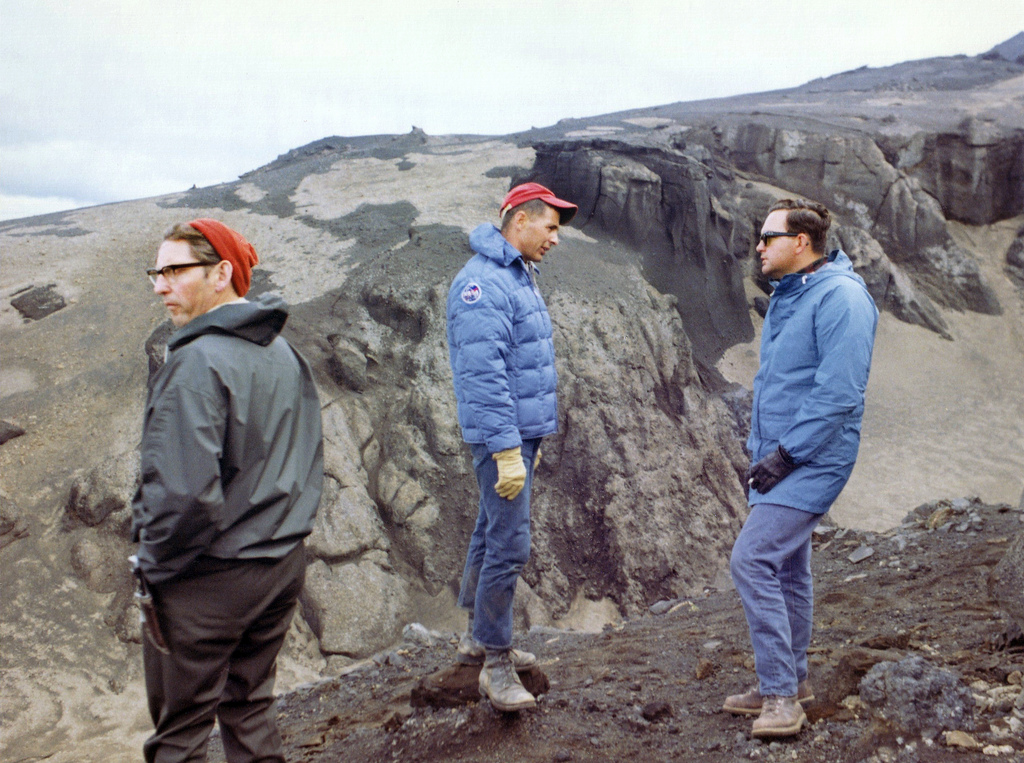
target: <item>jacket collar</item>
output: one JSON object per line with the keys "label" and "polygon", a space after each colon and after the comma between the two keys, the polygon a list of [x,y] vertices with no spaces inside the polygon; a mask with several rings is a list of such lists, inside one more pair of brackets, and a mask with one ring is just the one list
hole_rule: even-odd
{"label": "jacket collar", "polygon": [[809,272],[802,271],[788,274],[777,280],[773,280],[769,282],[773,289],[773,294],[781,289],[785,291],[793,290],[805,285],[814,280],[827,277],[844,276],[859,278],[853,271],[852,262],[843,250],[837,249],[825,255],[824,262]]}
{"label": "jacket collar", "polygon": [[268,345],[281,331],[288,317],[287,306],[281,298],[275,295],[265,294],[251,301],[229,303],[200,315],[172,334],[167,343],[168,350],[173,351],[199,337],[206,334],[225,334],[235,336],[262,346]]}
{"label": "jacket collar", "polygon": [[521,253],[502,235],[497,227],[490,223],[486,223],[479,226],[470,233],[470,245],[474,251],[506,267],[512,264],[517,259],[521,259]]}

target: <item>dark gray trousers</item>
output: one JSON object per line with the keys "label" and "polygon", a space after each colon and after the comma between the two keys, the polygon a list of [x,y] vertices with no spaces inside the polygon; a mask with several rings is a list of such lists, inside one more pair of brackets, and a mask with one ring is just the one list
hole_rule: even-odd
{"label": "dark gray trousers", "polygon": [[285,763],[275,717],[273,688],[276,672],[276,660],[289,627],[305,576],[305,552],[302,543],[281,560],[199,560],[199,574],[151,587],[170,655],[163,655],[143,639],[144,668],[150,712],[157,730],[143,745],[146,763],[205,762],[207,745],[215,720],[219,720],[226,759],[231,763]]}

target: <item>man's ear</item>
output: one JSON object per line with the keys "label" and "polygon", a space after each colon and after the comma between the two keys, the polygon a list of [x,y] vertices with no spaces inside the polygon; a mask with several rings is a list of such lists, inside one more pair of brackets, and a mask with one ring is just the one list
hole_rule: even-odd
{"label": "man's ear", "polygon": [[214,285],[215,291],[219,293],[231,286],[233,271],[233,266],[231,262],[227,260],[221,260],[217,265],[215,271],[215,278]]}

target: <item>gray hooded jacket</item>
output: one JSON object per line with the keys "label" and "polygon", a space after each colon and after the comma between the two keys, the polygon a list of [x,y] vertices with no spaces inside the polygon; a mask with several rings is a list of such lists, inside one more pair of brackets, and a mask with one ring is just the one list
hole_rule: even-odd
{"label": "gray hooded jacket", "polygon": [[155,584],[188,574],[190,565],[202,556],[218,559],[276,559],[284,557],[311,532],[323,485],[323,451],[319,400],[308,363],[279,335],[289,314],[280,298],[266,296],[254,301],[225,305],[195,318],[170,337],[166,364],[155,376],[146,404],[141,449],[141,483],[133,500],[133,540],[139,542],[138,559],[147,581]]}

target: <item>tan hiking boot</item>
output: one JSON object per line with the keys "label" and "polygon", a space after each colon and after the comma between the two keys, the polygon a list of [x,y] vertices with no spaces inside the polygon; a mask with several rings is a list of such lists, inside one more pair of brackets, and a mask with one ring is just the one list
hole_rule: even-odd
{"label": "tan hiking boot", "polygon": [[[460,664],[469,665],[483,665],[485,658],[485,648],[468,633],[463,633],[458,646],[456,658]],[[515,649],[510,649],[510,656],[515,669],[523,669],[535,665],[537,661],[536,656],[532,653]]]}
{"label": "tan hiking boot", "polygon": [[806,716],[802,707],[795,697],[768,696],[763,699],[761,714],[753,723],[751,734],[754,738],[760,739],[792,736],[798,733],[806,720]]}
{"label": "tan hiking boot", "polygon": [[480,672],[479,681],[479,690],[482,697],[486,696],[495,708],[504,712],[512,712],[536,707],[536,701],[533,695],[524,688],[513,665],[509,650],[488,658]]}
{"label": "tan hiking boot", "polygon": [[[761,713],[763,699],[756,686],[744,694],[731,695],[727,697],[722,709],[727,712],[740,715],[757,715]],[[806,679],[798,685],[797,701],[802,705],[806,706],[815,700],[813,690]]]}

